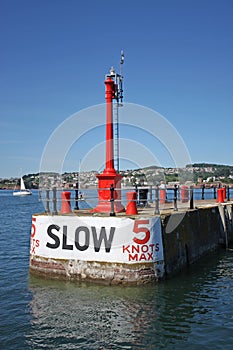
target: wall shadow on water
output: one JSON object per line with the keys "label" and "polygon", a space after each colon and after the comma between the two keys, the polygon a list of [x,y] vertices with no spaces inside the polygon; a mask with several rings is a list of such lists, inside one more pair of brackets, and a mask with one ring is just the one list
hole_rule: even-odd
{"label": "wall shadow on water", "polygon": [[[228,295],[230,291],[233,296],[233,284],[231,272],[233,265],[233,253],[218,252],[202,259],[199,263],[172,279],[158,284],[136,287],[114,286],[104,286],[89,284],[47,280],[31,276],[29,286],[32,294],[31,309],[32,318],[30,330],[26,336],[26,345],[32,349],[128,349],[179,349],[183,346],[188,349],[196,349],[200,346],[204,349],[218,348],[218,344],[226,349],[229,344],[226,340],[233,331],[232,311],[224,320],[219,318],[223,311],[222,305],[233,304],[233,297]],[[228,328],[220,328],[220,321],[228,321]],[[216,338],[218,334],[218,341],[216,346]],[[226,293],[226,283],[228,288]]]}

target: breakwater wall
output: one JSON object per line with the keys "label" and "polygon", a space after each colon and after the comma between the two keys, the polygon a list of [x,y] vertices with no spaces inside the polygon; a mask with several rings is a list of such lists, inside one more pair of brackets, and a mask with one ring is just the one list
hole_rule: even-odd
{"label": "breakwater wall", "polygon": [[154,213],[155,209],[151,207],[144,208],[135,215],[128,215],[120,213],[113,217],[97,213],[91,215],[90,210],[81,210],[64,214],[59,213],[52,215],[45,213],[32,215],[32,224],[30,260],[30,271],[51,278],[88,281],[111,284],[142,284],[154,282],[171,277],[181,271],[204,255],[222,246],[228,248],[233,242],[232,208],[233,202],[202,204],[198,207],[191,209],[184,208],[176,211],[166,207],[158,214]]}
{"label": "breakwater wall", "polygon": [[162,215],[162,230],[164,253],[165,276],[170,277],[196,261],[205,254],[216,249],[220,246],[228,248],[232,243],[233,239],[232,208],[232,203],[228,204],[223,204],[213,205],[192,210],[188,210],[185,214],[181,212],[175,212],[171,214]]}

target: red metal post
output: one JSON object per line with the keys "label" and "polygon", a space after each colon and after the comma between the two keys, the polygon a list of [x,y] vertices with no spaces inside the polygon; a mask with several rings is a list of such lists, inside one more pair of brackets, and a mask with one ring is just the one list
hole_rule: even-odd
{"label": "red metal post", "polygon": [[128,202],[126,209],[126,215],[137,215],[138,213],[136,203],[136,199],[137,193],[135,192],[127,192],[126,194]]}
{"label": "red metal post", "polygon": [[65,213],[70,213],[72,212],[70,202],[70,198],[71,192],[67,191],[63,191],[61,194],[62,200],[62,204],[60,213],[64,214]]}

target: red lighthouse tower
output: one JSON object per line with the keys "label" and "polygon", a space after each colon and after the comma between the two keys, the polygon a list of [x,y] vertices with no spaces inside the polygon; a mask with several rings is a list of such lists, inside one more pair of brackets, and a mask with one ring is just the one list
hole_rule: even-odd
{"label": "red lighthouse tower", "polygon": [[[105,83],[106,114],[106,159],[104,172],[95,176],[98,178],[98,203],[93,211],[96,212],[110,213],[112,209],[111,204],[111,194],[110,187],[114,188],[114,212],[121,212],[125,210],[125,209],[121,202],[121,182],[122,176],[115,170],[114,165],[114,149],[113,126],[113,100],[116,99],[118,104],[120,98],[122,101],[122,75],[115,74],[114,70],[111,68],[110,74],[106,76]],[[124,57],[122,52],[121,63],[123,63]]]}

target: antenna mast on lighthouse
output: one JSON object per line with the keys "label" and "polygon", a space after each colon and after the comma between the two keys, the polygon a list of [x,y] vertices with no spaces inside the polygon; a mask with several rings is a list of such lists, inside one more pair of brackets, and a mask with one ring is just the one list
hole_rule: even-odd
{"label": "antenna mast on lighthouse", "polygon": [[114,129],[114,161],[116,170],[119,172],[119,121],[119,107],[123,106],[122,101],[123,103],[123,83],[122,66],[124,62],[124,52],[122,49],[121,53],[120,68],[120,74],[116,74],[113,67],[111,70],[112,77],[114,78],[116,90],[115,93],[115,97],[116,101],[115,108]]}

